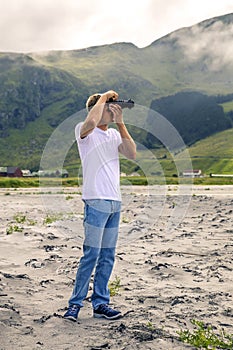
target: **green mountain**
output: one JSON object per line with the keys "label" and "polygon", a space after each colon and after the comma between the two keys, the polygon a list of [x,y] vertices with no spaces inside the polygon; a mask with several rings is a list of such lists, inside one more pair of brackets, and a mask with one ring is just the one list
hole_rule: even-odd
{"label": "green mountain", "polygon": [[151,99],[172,94],[182,90],[197,90],[207,94],[224,94],[233,92],[231,44],[232,40],[230,32],[233,21],[233,13],[223,16],[209,19],[193,26],[175,31],[156,41],[144,48],[139,48],[131,43],[118,43],[71,51],[54,51],[41,54],[35,53],[30,55],[42,64],[52,67],[56,67],[67,71],[84,81],[92,90],[105,90],[111,86],[119,91],[122,97],[129,96],[133,97],[137,103],[150,105]]}
{"label": "green mountain", "polygon": [[[89,94],[98,91],[104,91],[110,88],[118,91],[121,98],[133,98],[136,104],[153,108],[161,108],[161,99],[173,94],[173,100],[177,110],[180,103],[179,93],[195,92],[203,94],[206,103],[209,95],[215,98],[206,104],[207,112],[199,110],[198,117],[192,117],[192,128],[184,128],[182,115],[176,114],[176,127],[186,142],[190,144],[214,133],[232,127],[232,117],[233,68],[230,49],[231,45],[230,29],[233,24],[233,13],[223,16],[209,19],[191,27],[181,29],[167,35],[144,48],[139,48],[131,43],[115,43],[111,45],[96,46],[80,50],[39,52],[26,54],[6,53],[0,53],[0,165],[14,165],[33,170],[38,169],[44,147],[53,130],[75,112],[82,110],[85,106],[85,101]],[[147,133],[136,130],[132,130],[142,143],[148,147],[153,145],[148,144]],[[68,157],[68,165],[74,163],[76,155],[73,148]],[[159,111],[167,116],[168,112],[165,106]],[[221,103],[227,104],[227,110],[220,108]],[[211,118],[211,111],[214,105],[215,112]],[[209,131],[205,122],[209,118]]]}

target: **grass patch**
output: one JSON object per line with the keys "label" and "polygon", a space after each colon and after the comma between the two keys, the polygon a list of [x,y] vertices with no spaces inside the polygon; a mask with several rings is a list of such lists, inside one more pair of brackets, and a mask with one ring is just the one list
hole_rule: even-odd
{"label": "grass patch", "polygon": [[18,214],[14,215],[13,219],[18,223],[25,223],[26,219],[26,215],[21,214]]}
{"label": "grass patch", "polygon": [[21,232],[23,231],[23,227],[21,227],[15,224],[11,224],[13,225],[8,226],[6,230],[6,234],[9,235],[15,232]]}
{"label": "grass patch", "polygon": [[46,225],[48,225],[59,220],[63,219],[63,214],[59,214],[58,212],[58,214],[54,215],[56,214],[51,215],[53,214],[47,214],[46,217],[43,222]]}
{"label": "grass patch", "polygon": [[233,101],[229,101],[229,102],[222,103],[221,105],[223,108],[225,113],[227,113],[231,111],[233,111]]}
{"label": "grass patch", "polygon": [[35,187],[39,187],[39,182],[38,178],[16,178],[0,177],[0,188],[22,188]]}
{"label": "grass patch", "polygon": [[223,330],[221,330],[220,334],[216,334],[212,326],[204,324],[204,322],[196,320],[191,321],[195,328],[193,331],[187,330],[181,330],[177,332],[182,342],[189,344],[193,346],[197,349],[206,349],[211,350],[224,349],[233,350],[233,335],[228,334]]}
{"label": "grass patch", "polygon": [[110,291],[110,296],[114,296],[118,294],[120,289],[121,285],[120,277],[116,275],[115,280],[109,282],[108,286]]}
{"label": "grass patch", "polygon": [[32,219],[28,219],[25,214],[20,213],[18,213],[14,215],[13,220],[10,225],[6,228],[6,234],[9,235],[15,232],[23,232],[24,227],[21,225],[26,224],[32,226],[33,226],[37,223],[36,221]]}
{"label": "grass patch", "polygon": [[124,223],[129,223],[130,221],[130,219],[126,217],[123,216],[121,222]]}

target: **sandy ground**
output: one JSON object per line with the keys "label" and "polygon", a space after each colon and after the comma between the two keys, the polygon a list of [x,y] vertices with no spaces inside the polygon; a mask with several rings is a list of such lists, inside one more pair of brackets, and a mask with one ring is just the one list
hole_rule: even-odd
{"label": "sandy ground", "polygon": [[120,309],[124,317],[116,321],[93,319],[91,304],[88,297],[76,323],[62,319],[72,288],[79,259],[82,253],[82,233],[83,205],[79,188],[51,189],[44,188],[34,189],[0,189],[0,257],[0,349],[47,349],[79,349],[95,350],[102,349],[159,349],[163,350],[176,349],[193,349],[179,341],[177,331],[192,327],[190,321],[196,319],[209,323],[218,329],[224,328],[227,333],[233,333],[233,263],[233,186],[195,186],[191,189],[187,187],[170,186],[138,187],[122,187],[123,204],[119,240],[115,265],[111,281],[119,277],[121,286],[118,294],[111,298],[112,306]]}

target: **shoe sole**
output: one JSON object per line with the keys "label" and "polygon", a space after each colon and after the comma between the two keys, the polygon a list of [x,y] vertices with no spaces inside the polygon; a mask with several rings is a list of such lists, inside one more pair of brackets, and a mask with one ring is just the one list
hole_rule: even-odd
{"label": "shoe sole", "polygon": [[77,318],[70,316],[66,316],[68,317],[63,317],[64,319],[73,321],[74,322],[78,321],[77,320]]}
{"label": "shoe sole", "polygon": [[109,320],[113,320],[118,319],[122,317],[122,315],[120,314],[114,315],[116,316],[109,317],[103,314],[98,314],[94,313],[93,316],[95,318],[104,318]]}

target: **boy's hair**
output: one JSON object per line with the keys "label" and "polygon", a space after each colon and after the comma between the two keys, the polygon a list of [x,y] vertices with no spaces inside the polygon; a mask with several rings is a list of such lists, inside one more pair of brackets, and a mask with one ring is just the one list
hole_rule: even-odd
{"label": "boy's hair", "polygon": [[86,108],[88,112],[92,109],[99,99],[101,95],[102,94],[96,93],[92,95],[87,99],[86,106]]}

